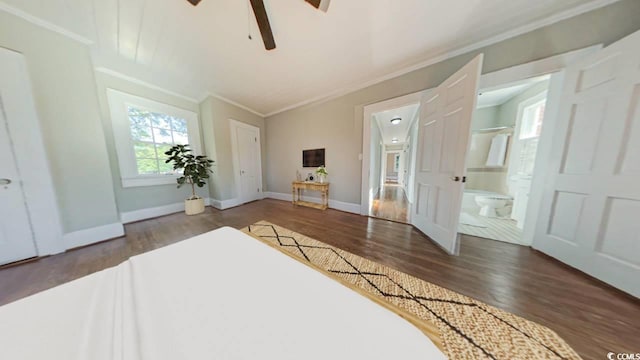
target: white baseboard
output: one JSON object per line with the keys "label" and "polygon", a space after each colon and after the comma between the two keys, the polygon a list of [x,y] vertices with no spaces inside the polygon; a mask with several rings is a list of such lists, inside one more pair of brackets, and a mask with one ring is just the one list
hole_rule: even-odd
{"label": "white baseboard", "polygon": [[80,230],[69,233],[63,234],[63,241],[66,249],[70,249],[91,244],[105,240],[122,236],[124,235],[124,228],[122,223],[113,223],[105,225],[81,230]]}
{"label": "white baseboard", "polygon": [[[121,212],[120,215],[121,222],[124,224],[166,215],[178,212],[184,211],[185,209],[184,202],[175,203],[156,207],[147,208],[126,212]],[[211,201],[209,198],[205,198],[205,206],[209,206]]]}
{"label": "white baseboard", "polygon": [[223,210],[240,205],[241,205],[241,203],[240,199],[236,198],[225,200],[219,200],[211,198],[210,201],[211,206],[217,209],[222,210]]}
{"label": "white baseboard", "polygon": [[[331,199],[329,199],[329,207],[334,209],[357,214],[360,214],[360,204],[349,203]],[[265,197],[275,199],[287,201],[292,202],[292,194],[279,193],[273,192],[265,192]],[[321,199],[316,197],[308,196],[303,196],[304,200],[310,202],[321,203]]]}

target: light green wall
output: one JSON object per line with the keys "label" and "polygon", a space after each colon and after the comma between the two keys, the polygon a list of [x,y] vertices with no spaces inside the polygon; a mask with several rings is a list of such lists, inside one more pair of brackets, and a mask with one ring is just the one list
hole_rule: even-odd
{"label": "light green wall", "polygon": [[492,106],[479,109],[475,111],[471,126],[472,130],[485,129],[490,128],[497,127],[499,122],[498,115],[499,106]]}
{"label": "light green wall", "polygon": [[525,91],[499,106],[498,109],[495,126],[515,126],[517,118],[519,105],[524,101],[533,97],[547,90],[549,86],[549,80],[539,82]]}
{"label": "light green wall", "polygon": [[84,45],[0,11],[0,46],[22,53],[26,59],[36,105],[60,211],[64,231],[69,232],[119,222],[104,135],[101,122],[92,62],[88,48]]}
{"label": "light green wall", "polygon": [[361,165],[358,154],[362,152],[362,126],[363,106],[436,86],[479,53],[484,53],[483,74],[601,43],[607,45],[639,29],[640,25],[640,0],[623,0],[610,5],[450,59],[368,87],[322,103],[314,104],[277,114],[266,119],[267,133],[267,163],[268,167],[267,186],[270,192],[290,193],[290,180],[294,177],[302,148],[326,147],[331,186],[330,198],[351,203],[360,203]]}
{"label": "light green wall", "polygon": [[[113,183],[119,211],[125,212],[171,204],[180,203],[190,195],[190,188],[186,186],[177,189],[175,185],[164,185],[122,188],[119,165],[115,145],[107,95],[108,88],[138,96],[194,112],[199,114],[199,107],[197,103],[116,77],[99,72],[95,72],[99,100],[111,169],[113,176]],[[209,187],[197,188],[197,194],[202,197],[209,198]],[[200,140],[204,150],[206,145]]]}
{"label": "light green wall", "polygon": [[227,200],[236,198],[238,194],[235,186],[231,145],[230,119],[255,126],[260,129],[261,141],[263,184],[263,191],[266,191],[266,157],[267,153],[266,142],[266,132],[264,118],[214,97],[210,96],[200,104],[201,126],[207,154],[215,163],[213,169],[214,173],[209,184],[210,193],[212,198],[218,200]]}

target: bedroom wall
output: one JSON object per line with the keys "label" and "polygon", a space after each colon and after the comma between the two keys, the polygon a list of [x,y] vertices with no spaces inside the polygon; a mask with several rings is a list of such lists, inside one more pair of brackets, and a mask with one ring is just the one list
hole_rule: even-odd
{"label": "bedroom wall", "polygon": [[[64,233],[107,225],[112,225],[119,222],[109,162],[101,120],[91,57],[86,46],[55,33],[34,25],[0,10],[0,46],[19,52],[25,56],[30,77],[44,142],[52,175]],[[114,230],[123,229],[118,223]]]}
{"label": "bedroom wall", "polygon": [[[209,182],[209,189],[211,197],[214,201],[214,206],[220,207],[219,203],[215,205],[215,201],[228,201],[229,206],[235,205],[234,201],[238,196],[235,184],[233,168],[229,119],[260,127],[262,160],[263,184],[261,188],[266,189],[267,150],[266,145],[266,131],[264,118],[239,107],[209,95],[200,105],[201,127],[207,156],[215,161],[213,169],[212,181]],[[295,179],[295,169],[289,179]],[[222,207],[226,207],[223,203]]]}
{"label": "bedroom wall", "polygon": [[[107,89],[113,89],[191,111],[199,114],[200,110],[198,103],[158,90],[101,72],[95,71],[97,89],[110,164],[114,189],[120,213],[161,206],[181,203],[190,195],[190,188],[184,187],[177,189],[174,184],[124,188],[121,181],[119,164],[117,156],[107,95]],[[209,198],[209,187],[196,188],[198,196]],[[201,136],[200,141],[204,149],[214,144],[204,144],[202,138],[202,126],[200,130]]]}
{"label": "bedroom wall", "polygon": [[358,156],[362,151],[362,126],[363,106],[436,86],[480,52],[485,54],[483,73],[487,73],[600,43],[607,45],[639,29],[640,0],[623,0],[607,6],[497,43],[429,66],[322,103],[315,103],[271,116],[266,119],[267,135],[267,162],[268,168],[267,187],[271,192],[288,194],[299,156],[299,151],[303,148],[326,147],[331,186],[330,199],[356,204],[360,204],[361,164]]}
{"label": "bedroom wall", "polygon": [[476,110],[472,121],[471,129],[476,130],[496,127],[499,121],[498,116],[498,112],[499,106],[490,106],[492,107],[487,107]]}

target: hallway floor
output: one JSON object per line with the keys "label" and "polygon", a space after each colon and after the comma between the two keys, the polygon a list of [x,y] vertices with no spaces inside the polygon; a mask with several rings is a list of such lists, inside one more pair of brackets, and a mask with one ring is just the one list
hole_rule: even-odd
{"label": "hallway floor", "polygon": [[371,206],[370,215],[374,217],[400,222],[407,223],[409,222],[409,218],[408,214],[409,210],[409,203],[403,187],[397,184],[390,183],[386,183],[381,191],[378,192],[374,198]]}

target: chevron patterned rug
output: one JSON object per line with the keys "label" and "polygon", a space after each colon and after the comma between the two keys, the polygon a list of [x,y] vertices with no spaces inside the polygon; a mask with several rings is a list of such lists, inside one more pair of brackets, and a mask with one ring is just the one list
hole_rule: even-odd
{"label": "chevron patterned rug", "polygon": [[241,230],[320,271],[357,291],[391,304],[393,308],[402,309],[397,313],[405,312],[425,323],[420,328],[436,328],[435,334],[430,334],[423,330],[443,351],[450,359],[580,359],[576,352],[553,331],[543,326],[460,294],[342,250],[311,238],[265,221],[261,221]]}

